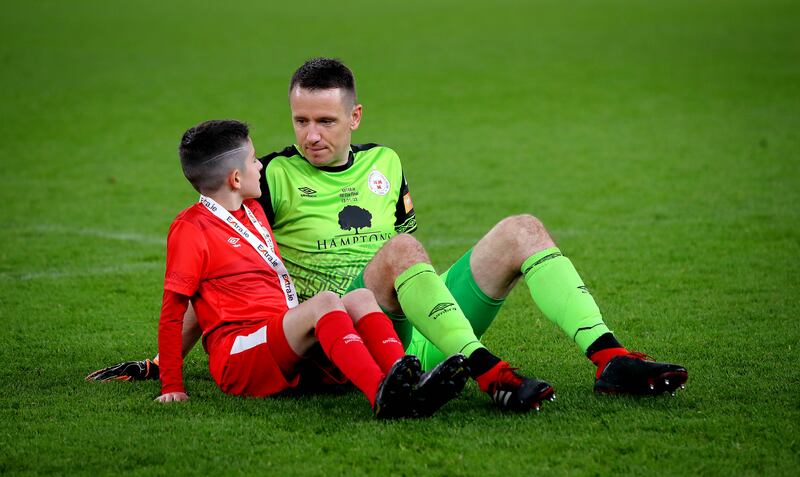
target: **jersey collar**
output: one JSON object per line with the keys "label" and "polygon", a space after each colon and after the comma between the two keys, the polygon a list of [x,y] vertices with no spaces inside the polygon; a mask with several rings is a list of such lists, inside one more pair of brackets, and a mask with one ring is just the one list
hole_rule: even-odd
{"label": "jersey collar", "polygon": [[[348,169],[353,165],[354,161],[354,154],[353,149],[351,144],[350,149],[348,156],[348,159],[346,163],[338,166],[322,167],[318,167],[317,169],[322,171],[329,172],[342,172]],[[304,157],[299,147],[295,145],[295,149],[300,156]]]}

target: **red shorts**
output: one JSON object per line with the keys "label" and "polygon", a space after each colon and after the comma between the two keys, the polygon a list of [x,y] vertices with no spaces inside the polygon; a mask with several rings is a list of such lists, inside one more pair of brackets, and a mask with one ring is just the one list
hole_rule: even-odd
{"label": "red shorts", "polygon": [[287,342],[283,328],[284,316],[265,318],[261,323],[246,327],[231,329],[224,328],[217,331],[207,341],[210,373],[221,390],[227,394],[257,397],[266,397],[297,386],[299,379],[295,370],[301,357],[296,355]]}

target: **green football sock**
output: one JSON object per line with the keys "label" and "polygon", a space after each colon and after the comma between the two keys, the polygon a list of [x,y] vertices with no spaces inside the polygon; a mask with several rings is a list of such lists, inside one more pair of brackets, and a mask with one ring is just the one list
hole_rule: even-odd
{"label": "green football sock", "polygon": [[416,329],[446,355],[461,353],[468,357],[477,349],[484,347],[475,335],[470,324],[450,292],[432,266],[426,263],[419,263],[410,267],[398,276],[395,282],[399,302],[407,318]]}
{"label": "green football sock", "polygon": [[569,259],[563,256],[558,248],[552,247],[539,252],[525,260],[521,268],[524,279],[529,288],[534,301],[547,318],[558,325],[568,336],[574,340],[584,353],[593,342],[602,335],[610,332],[604,323],[599,308]]}

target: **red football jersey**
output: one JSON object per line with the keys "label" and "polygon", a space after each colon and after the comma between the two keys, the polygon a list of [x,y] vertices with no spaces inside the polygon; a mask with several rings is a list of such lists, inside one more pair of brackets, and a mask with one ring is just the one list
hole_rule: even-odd
{"label": "red football jersey", "polygon": [[[165,303],[169,291],[190,297],[203,333],[203,343],[208,351],[208,336],[222,335],[228,328],[232,331],[258,323],[266,317],[283,315],[288,309],[278,275],[243,237],[199,203],[182,211],[172,223],[168,237],[165,282]],[[162,380],[162,392],[182,391],[180,323],[182,319],[181,307],[163,306],[159,331],[160,361]],[[244,201],[268,233],[272,233],[262,207],[254,200]],[[242,209],[231,213],[256,236],[260,236]],[[180,317],[173,316],[180,311]]]}

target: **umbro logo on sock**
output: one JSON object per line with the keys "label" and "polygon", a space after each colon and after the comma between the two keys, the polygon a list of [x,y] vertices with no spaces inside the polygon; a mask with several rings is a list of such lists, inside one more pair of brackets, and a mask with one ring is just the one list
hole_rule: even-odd
{"label": "umbro logo on sock", "polygon": [[444,302],[436,305],[429,313],[429,317],[436,319],[442,314],[448,311],[455,309],[455,304],[450,302]]}
{"label": "umbro logo on sock", "polygon": [[587,286],[583,285],[576,287],[579,289],[584,293],[590,294],[590,292]]}
{"label": "umbro logo on sock", "polygon": [[345,344],[349,344],[353,342],[363,342],[362,338],[359,335],[352,333],[346,335],[342,338]]}

